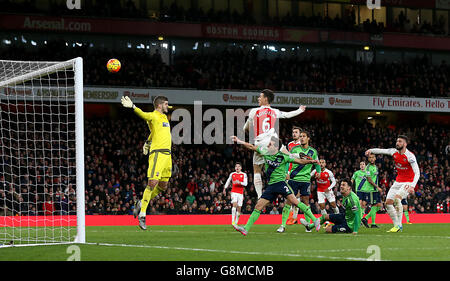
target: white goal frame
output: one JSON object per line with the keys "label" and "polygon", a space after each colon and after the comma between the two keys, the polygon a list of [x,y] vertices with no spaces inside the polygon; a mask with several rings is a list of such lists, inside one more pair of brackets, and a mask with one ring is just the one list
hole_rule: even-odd
{"label": "white goal frame", "polygon": [[79,243],[86,243],[85,222],[85,190],[84,153],[84,136],[83,81],[83,60],[80,56],[76,58],[62,62],[54,62],[54,64],[32,72],[14,77],[8,79],[0,82],[0,89],[6,87],[14,85],[47,75],[72,67],[74,70],[74,88],[75,110],[75,137],[76,185],[76,219],[77,223],[76,228],[76,235],[74,240],[72,241],[53,243],[38,243],[28,244],[6,245],[0,246],[1,247],[6,247],[49,245]]}

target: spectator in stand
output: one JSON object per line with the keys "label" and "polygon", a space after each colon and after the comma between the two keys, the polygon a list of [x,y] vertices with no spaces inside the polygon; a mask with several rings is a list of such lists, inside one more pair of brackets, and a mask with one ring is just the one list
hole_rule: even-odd
{"label": "spectator in stand", "polygon": [[53,202],[51,196],[47,194],[45,198],[45,202],[43,204],[43,214],[47,216],[55,215],[54,214],[54,210],[55,210]]}

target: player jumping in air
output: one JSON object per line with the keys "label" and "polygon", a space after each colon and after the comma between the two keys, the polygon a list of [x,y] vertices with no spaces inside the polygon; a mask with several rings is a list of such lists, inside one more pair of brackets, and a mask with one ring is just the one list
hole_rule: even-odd
{"label": "player jumping in air", "polygon": [[[340,191],[343,196],[342,203],[346,213],[330,214],[325,214],[320,217],[320,223],[322,224],[328,221],[335,225],[330,224],[325,228],[326,232],[331,233],[335,233],[339,232],[357,234],[361,223],[361,207],[359,203],[359,199],[357,195],[353,192],[349,180],[342,180],[340,186]],[[307,229],[312,229],[315,225],[313,224],[309,224],[303,217],[300,221]]]}
{"label": "player jumping in air", "polygon": [[[302,165],[295,164],[289,164],[288,183],[295,192],[296,197],[300,193],[300,199],[305,205],[309,206],[309,202],[311,181],[311,171],[313,166],[312,164]],[[309,146],[310,138],[310,133],[306,131],[302,130],[298,127],[293,127],[292,132],[293,141],[288,144],[289,153],[298,154],[309,159],[318,160],[318,155],[317,150]],[[288,219],[287,224],[293,224],[297,223],[298,208],[294,206],[292,209],[292,218]],[[317,163],[314,167],[319,174],[322,172],[319,164]],[[307,214],[304,218],[308,219]],[[320,175],[316,175],[317,178]]]}
{"label": "player jumping in air", "polygon": [[326,168],[326,162],[324,158],[319,160],[322,171],[318,172],[315,170],[311,172],[311,177],[318,175],[316,179],[317,185],[317,195],[319,206],[321,210],[321,214],[323,215],[327,214],[325,207],[325,198],[329,202],[335,214],[339,213],[339,209],[336,204],[335,196],[332,188],[336,185],[336,180],[333,173],[330,170]]}
{"label": "player jumping in air", "polygon": [[394,227],[387,232],[398,232],[402,231],[402,225],[403,207],[401,200],[406,198],[409,193],[413,193],[420,176],[420,171],[414,154],[407,149],[408,137],[400,134],[397,138],[395,148],[385,149],[374,148],[370,149],[365,152],[366,156],[368,156],[372,153],[377,154],[391,155],[393,157],[397,174],[396,180],[389,190],[386,199],[385,206],[386,204],[386,209],[393,222]]}
{"label": "player jumping in air", "polygon": [[[244,126],[244,132],[249,130],[251,124],[253,127],[254,139],[254,143],[257,147],[261,144],[266,147],[272,135],[278,137],[275,131],[275,124],[278,119],[294,117],[304,112],[306,108],[305,106],[300,106],[297,110],[289,112],[283,112],[270,106],[274,99],[274,92],[268,89],[264,89],[258,98],[259,107],[251,109],[249,113],[249,117]],[[263,157],[259,153],[254,153],[253,164],[254,179],[253,181],[258,198],[262,195],[263,184],[262,177],[262,167],[264,163]]]}
{"label": "player jumping in air", "polygon": [[371,218],[371,223],[370,228],[379,228],[376,224],[376,213],[382,208],[381,197],[380,191],[382,191],[378,184],[378,169],[375,163],[377,157],[373,154],[370,154],[368,157],[369,164],[365,167],[366,175],[367,180],[365,184],[367,188],[369,197],[364,198],[364,208],[366,203],[366,202],[371,205],[371,209],[367,215],[363,216],[362,221],[364,225],[368,225],[368,218]]}
{"label": "player jumping in air", "polygon": [[232,208],[232,225],[238,225],[239,217],[241,213],[241,208],[243,204],[243,193],[244,187],[248,184],[247,174],[242,172],[242,165],[238,161],[235,165],[235,172],[231,173],[228,178],[226,182],[224,187],[223,194],[226,195],[226,190],[232,182],[231,198]]}
{"label": "player jumping in air", "polygon": [[146,210],[150,201],[160,193],[167,189],[169,179],[171,176],[172,163],[171,154],[171,139],[170,124],[166,114],[169,107],[167,98],[163,96],[157,96],[153,102],[155,110],[152,112],[144,112],[133,104],[128,96],[123,96],[121,100],[123,106],[127,108],[132,108],[137,115],[146,121],[151,132],[143,148],[144,154],[149,154],[149,166],[147,174],[148,178],[148,184],[145,189],[142,200],[138,200],[133,211],[135,219],[137,216],[139,221],[139,226],[142,230],[146,230]]}
{"label": "player jumping in air", "polygon": [[[255,207],[246,225],[243,227],[235,225],[235,229],[245,235],[246,235],[252,226],[258,219],[262,210],[280,194],[286,198],[292,205],[297,206],[306,214],[307,214],[314,219],[315,227],[317,231],[321,228],[319,222],[311,212],[310,208],[301,202],[298,201],[292,190],[286,182],[286,164],[290,162],[305,165],[303,164],[317,163],[319,160],[300,159],[283,153],[279,151],[279,139],[276,137],[272,137],[267,146],[261,146],[257,147],[249,143],[243,141],[232,135],[231,139],[239,144],[243,144],[247,149],[254,151],[263,156],[265,163],[265,173],[269,180],[268,185],[263,193],[257,202]],[[284,220],[287,220],[288,213],[283,212]]]}

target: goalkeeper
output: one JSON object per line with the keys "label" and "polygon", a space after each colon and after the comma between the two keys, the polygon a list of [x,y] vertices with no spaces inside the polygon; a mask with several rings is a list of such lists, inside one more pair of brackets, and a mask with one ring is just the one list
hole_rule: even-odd
{"label": "goalkeeper", "polygon": [[132,108],[137,115],[146,121],[151,132],[143,148],[143,152],[145,155],[149,154],[148,183],[144,191],[142,200],[138,200],[135,204],[134,212],[134,218],[138,217],[139,222],[139,226],[142,230],[146,230],[146,212],[149,202],[160,193],[167,189],[169,179],[171,176],[172,163],[171,154],[171,139],[170,124],[166,114],[170,108],[167,97],[161,96],[157,96],[153,102],[155,110],[152,112],[144,112],[133,104],[132,100],[127,96],[122,96],[121,101],[122,105],[127,108]]}
{"label": "goalkeeper", "polygon": [[[351,181],[345,179],[341,181],[340,187],[340,191],[343,196],[342,203],[346,213],[330,214],[325,214],[320,217],[320,223],[322,224],[328,221],[335,224],[333,225],[329,224],[325,229],[327,233],[336,233],[338,232],[357,234],[361,223],[361,208],[358,196],[353,192],[352,193]],[[306,228],[308,231],[316,226],[315,224],[309,224],[303,217],[300,221]]]}

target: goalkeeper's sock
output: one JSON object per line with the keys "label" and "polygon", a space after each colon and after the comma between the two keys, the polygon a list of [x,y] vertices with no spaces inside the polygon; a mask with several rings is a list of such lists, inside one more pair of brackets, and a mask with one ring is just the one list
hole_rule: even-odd
{"label": "goalkeeper's sock", "polygon": [[313,223],[316,219],[316,217],[312,214],[311,209],[311,208],[302,202],[298,202],[300,203],[296,206],[305,214],[305,220],[308,216]]}
{"label": "goalkeeper's sock", "polygon": [[150,201],[158,195],[163,190],[158,187],[160,186],[155,186],[152,190],[150,186],[147,186],[145,190],[144,191],[143,198],[141,204],[141,210],[139,216],[141,217],[146,215],[146,210],[148,205]]}
{"label": "goalkeeper's sock", "polygon": [[408,209],[404,209],[404,213],[407,223],[411,222],[410,221],[409,218],[409,214]]}
{"label": "goalkeeper's sock", "polygon": [[160,189],[160,188],[158,185],[154,187],[150,195],[150,200],[151,200],[157,196],[157,195],[163,191],[163,189]]}
{"label": "goalkeeper's sock", "polygon": [[144,191],[143,196],[141,203],[141,209],[139,215],[139,217],[145,217],[146,215],[146,210],[149,203],[151,199],[150,199],[152,191],[150,188],[150,186],[147,186]]}
{"label": "goalkeeper's sock", "polygon": [[286,227],[286,224],[287,220],[289,217],[291,206],[287,204],[286,203],[282,211],[282,226]]}
{"label": "goalkeeper's sock", "polygon": [[253,224],[256,222],[260,215],[261,211],[256,209],[254,209],[247,223],[244,227],[247,231],[249,231]]}

